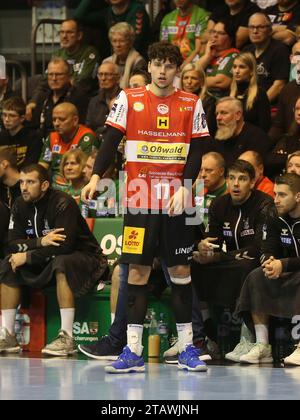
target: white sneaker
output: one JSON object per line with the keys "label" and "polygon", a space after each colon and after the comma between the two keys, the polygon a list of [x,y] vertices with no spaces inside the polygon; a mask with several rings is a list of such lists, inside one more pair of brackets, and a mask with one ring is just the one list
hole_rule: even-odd
{"label": "white sneaker", "polygon": [[243,363],[257,364],[262,363],[272,363],[273,359],[271,349],[271,345],[267,344],[257,343],[255,343],[251,350],[246,354],[240,357],[240,362]]}
{"label": "white sneaker", "polygon": [[235,362],[239,363],[240,361],[241,356],[242,356],[248,353],[253,348],[254,344],[243,338],[241,340],[234,349],[234,350],[230,352],[225,355],[225,359]]}
{"label": "white sneaker", "polygon": [[300,347],[298,346],[297,346],[293,353],[288,356],[284,359],[284,364],[295,365],[300,366]]}

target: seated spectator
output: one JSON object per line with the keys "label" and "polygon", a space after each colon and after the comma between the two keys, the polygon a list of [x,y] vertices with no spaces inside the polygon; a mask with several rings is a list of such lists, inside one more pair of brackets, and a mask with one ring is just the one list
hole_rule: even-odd
{"label": "seated spectator", "polygon": [[83,94],[81,90],[71,84],[71,68],[67,61],[60,58],[54,58],[48,63],[47,80],[49,90],[43,94],[41,93],[37,99],[30,124],[30,127],[39,128],[44,139],[46,138],[51,131],[53,131],[53,123],[52,118],[53,108],[60,103],[67,102],[73,103],[77,108],[79,115],[79,121],[83,124],[85,121],[86,111],[88,103],[88,96]]}
{"label": "seated spectator", "polygon": [[134,39],[135,37],[134,30],[128,23],[124,22],[120,22],[110,28],[109,33],[109,37],[112,47],[113,51],[113,55],[103,60],[102,64],[109,62],[113,62],[119,66],[121,76],[120,81],[120,87],[123,89],[129,87],[129,82],[130,74],[138,68],[146,68],[146,63],[142,56],[133,48]]}
{"label": "seated spectator", "polygon": [[255,171],[255,183],[254,188],[267,194],[274,198],[274,183],[268,178],[264,174],[264,167],[262,157],[256,152],[250,150],[241,154],[239,157],[240,160],[244,160],[252,165]]}
{"label": "seated spectator", "polygon": [[265,132],[259,128],[249,123],[244,121],[243,112],[243,105],[238,99],[230,97],[221,98],[217,103],[216,108],[217,131],[215,136],[215,140],[211,140],[211,149],[216,151],[221,154],[224,158],[227,166],[239,157],[241,153],[248,150],[252,150],[261,154],[263,159],[270,146],[269,138]]}
{"label": "seated spectator", "polygon": [[144,5],[140,1],[134,0],[108,0],[109,6],[102,10],[94,11],[91,10],[93,1],[89,0],[81,0],[81,1],[74,13],[74,17],[84,24],[98,28],[104,27],[103,35],[105,36],[112,26],[120,22],[126,22],[132,26],[135,34],[134,47],[140,54],[146,57],[146,54],[149,41],[150,29],[150,20]]}
{"label": "seated spectator", "polygon": [[75,150],[70,150],[64,154],[60,164],[60,172],[68,184],[64,191],[73,197],[79,206],[80,202],[81,190],[86,184],[85,176],[83,172],[87,158],[87,156],[82,150],[78,149],[73,149]]}
{"label": "seated spectator", "polygon": [[129,87],[131,88],[135,88],[145,86],[151,83],[151,77],[149,73],[145,70],[141,69],[134,70],[131,74],[129,81]]}
{"label": "seated spectator", "polygon": [[206,117],[207,123],[211,137],[215,135],[216,129],[215,106],[215,97],[211,94],[207,88],[207,86],[205,74],[201,68],[197,64],[193,63],[190,63],[183,67],[181,74],[180,80],[181,88],[186,92],[193,93],[200,97]]}
{"label": "seated spectator", "polygon": [[300,150],[298,151],[297,151],[288,156],[286,166],[286,172],[289,173],[295,173],[298,175],[300,175]]}
{"label": "seated spectator", "polygon": [[271,112],[270,103],[265,90],[258,86],[257,81],[256,61],[252,54],[248,53],[240,53],[234,60],[232,69],[233,77],[231,85],[230,96],[235,97],[242,101],[243,105],[245,121],[249,122],[267,132],[269,130],[271,123]]}
{"label": "seated spectator", "polygon": [[41,353],[53,356],[68,356],[74,354],[77,350],[75,341],[73,337],[73,326],[75,311],[75,298],[86,294],[100,279],[106,273],[107,262],[101,255],[101,250],[95,238],[91,233],[74,200],[65,193],[51,190],[47,171],[38,164],[28,166],[21,171],[20,183],[22,196],[17,199],[13,209],[9,229],[8,249],[9,253],[0,265],[1,300],[2,314],[2,326],[0,342],[0,353],[15,353],[20,351],[20,346],[16,339],[14,328],[17,307],[20,303],[20,292],[23,285],[38,288],[43,288],[55,279],[56,283],[57,294],[61,317],[61,328],[56,339],[43,349]]}
{"label": "seated spectator", "polygon": [[273,39],[280,41],[289,46],[294,44],[297,38],[297,28],[300,22],[300,9],[298,0],[278,0],[277,4],[267,8],[265,12],[269,17],[272,23],[272,35]]}
{"label": "seated spectator", "polygon": [[0,195],[0,202],[5,205],[7,209],[12,209],[13,205],[15,201],[20,195],[20,184],[19,186],[20,174],[19,169],[17,165],[17,161],[16,156],[9,147],[0,147],[0,178],[1,182]]}
{"label": "seated spectator", "polygon": [[120,77],[118,65],[111,62],[107,62],[100,65],[97,72],[99,88],[98,94],[90,100],[88,107],[86,119],[86,125],[96,132],[97,135],[97,129],[103,130],[104,125],[107,117],[110,111],[110,102],[115,99],[121,90],[119,84]]}
{"label": "seated spectator", "polygon": [[[55,57],[60,58],[68,62],[72,70],[72,84],[80,89],[83,95],[85,94],[90,95],[95,90],[97,85],[96,80],[96,73],[99,63],[99,55],[96,49],[83,43],[83,29],[75,19],[67,19],[62,24],[60,30],[60,44],[61,48],[53,53],[51,60]],[[32,117],[32,112],[39,100],[40,95],[44,95],[48,90],[47,79],[42,79],[35,90],[32,98],[27,106],[27,117],[30,121]]]}
{"label": "seated spectator", "polygon": [[276,144],[276,145],[273,149],[268,155],[266,159],[266,167],[268,175],[274,178],[277,175],[281,174],[285,168],[286,162],[288,155],[299,150],[300,150],[300,97],[296,102],[294,110],[294,119],[287,134],[283,135]]}
{"label": "seated spectator", "polygon": [[256,5],[252,4],[247,0],[225,0],[225,4],[214,12],[210,17],[208,26],[208,30],[213,30],[216,23],[221,19],[226,19],[230,21],[234,29],[235,35],[235,45],[239,50],[249,42],[249,38],[248,21],[251,15],[260,10]]}
{"label": "seated spectator", "polygon": [[213,200],[218,197],[227,193],[227,186],[225,176],[225,162],[222,156],[218,153],[210,152],[202,156],[202,160],[201,167],[199,175],[199,179],[204,181],[203,182],[204,191],[200,190],[201,195],[196,195],[195,200],[195,204],[201,207],[201,211],[203,212],[203,222],[206,228],[208,221],[208,216],[209,208]]}
{"label": "seated spectator", "polygon": [[88,156],[83,169],[83,173],[85,178],[85,182],[88,183],[92,177],[95,160],[98,152],[99,151],[95,150],[89,155]]}
{"label": "seated spectator", "polygon": [[93,147],[99,148],[98,142],[93,131],[87,127],[79,124],[79,119],[77,109],[73,104],[65,102],[56,106],[53,110],[53,123],[55,131],[50,133],[45,142],[43,148],[40,158],[39,163],[47,169],[51,170],[52,182],[52,187],[63,189],[67,185],[66,181],[60,173],[60,165],[63,155],[68,151],[72,149],[78,148],[87,154],[91,153]]}
{"label": "seated spectator", "polygon": [[271,104],[276,104],[279,96],[280,92],[287,82],[289,77],[289,49],[282,43],[272,38],[272,24],[269,17],[263,13],[255,13],[250,17],[248,26],[251,45],[247,46],[243,51],[251,52],[256,57],[258,81],[258,85],[266,91]]}
{"label": "seated spectator", "polygon": [[[254,324],[256,339],[255,345],[249,350],[239,354],[239,362],[252,364],[267,363],[273,363],[273,358],[269,338],[268,326],[270,316],[285,318],[291,318],[300,313],[299,292],[299,247],[300,235],[298,221],[300,217],[300,176],[295,174],[288,174],[275,178],[275,203],[278,215],[269,218],[266,225],[266,229],[261,246],[261,266],[250,273],[246,279],[241,292],[236,311],[243,316],[246,322]],[[300,365],[300,359],[299,343],[297,349],[288,357],[284,359],[284,364]]]}
{"label": "seated spectator", "polygon": [[274,211],[273,198],[260,191],[254,190],[255,176],[254,168],[247,162],[238,160],[228,167],[227,182],[229,194],[215,198],[209,208],[209,220],[206,238],[199,241],[198,250],[194,252],[194,260],[192,266],[192,281],[199,298],[203,301],[213,304],[234,308],[245,278],[253,269],[259,265],[259,250],[264,224],[269,213]]}
{"label": "seated spectator", "polygon": [[25,121],[26,105],[22,98],[15,96],[6,100],[3,104],[2,120],[3,122],[4,130],[0,132],[0,146],[8,146],[16,156],[18,169],[29,164],[38,162],[42,147],[42,140],[40,134],[35,130],[24,125]]}
{"label": "seated spectator", "polygon": [[4,78],[0,78],[0,133],[3,128],[2,117],[2,112],[3,104],[5,101],[13,96],[15,96],[15,93],[14,93],[9,85],[9,79],[7,76]]}
{"label": "seated spectator", "polygon": [[[274,144],[284,135],[288,132],[294,120],[294,112],[295,104],[297,100],[300,96],[300,77],[296,77],[297,75],[295,73],[295,78],[286,84],[280,93],[278,101],[278,108],[277,112],[275,116],[272,120],[272,125],[269,131],[269,135]],[[292,62],[297,61],[297,57],[300,57],[300,41],[294,44],[292,49],[292,53],[290,57],[291,63],[291,72],[293,72],[293,67],[297,65]]]}
{"label": "seated spectator", "polygon": [[234,30],[226,20],[217,22],[210,34],[205,50],[204,55],[197,61],[197,65],[205,71],[208,90],[217,98],[227,95],[229,91],[232,77],[231,71],[233,62],[234,59],[239,52],[236,48],[233,47],[234,43]]}
{"label": "seated spectator", "polygon": [[168,14],[164,17],[161,24],[160,39],[162,41],[167,41],[179,47],[182,56],[184,60],[182,67],[191,62],[200,54],[201,50],[203,37],[206,30],[209,17],[209,13],[204,9],[198,6],[191,0],[174,0],[176,9]]}
{"label": "seated spectator", "polygon": [[289,81],[296,80],[299,84],[300,82],[300,41],[296,41],[298,42],[295,42],[292,48],[292,53],[290,56],[290,64],[291,62],[290,69],[290,76]]}

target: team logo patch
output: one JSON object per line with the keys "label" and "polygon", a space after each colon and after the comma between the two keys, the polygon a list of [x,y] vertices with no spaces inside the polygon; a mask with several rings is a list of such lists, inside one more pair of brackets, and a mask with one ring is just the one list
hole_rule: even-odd
{"label": "team logo patch", "polygon": [[89,58],[92,60],[96,58],[94,57],[96,57],[94,53],[91,53],[89,56]]}
{"label": "team logo patch", "polygon": [[58,153],[62,152],[61,151],[61,146],[57,144],[53,146],[53,152]]}
{"label": "team logo patch", "polygon": [[145,228],[128,227],[124,227],[124,231],[122,252],[125,253],[136,254],[141,255],[143,251],[144,240],[145,232]]}
{"label": "team logo patch", "polygon": [[164,115],[169,113],[169,107],[165,104],[160,104],[157,106],[157,110],[160,114]]}
{"label": "team logo patch", "polygon": [[157,128],[162,129],[169,129],[169,117],[164,117],[158,116],[157,119]]}
{"label": "team logo patch", "polygon": [[143,111],[144,109],[144,104],[141,102],[134,102],[133,107],[134,111],[139,112]]}
{"label": "team logo patch", "polygon": [[84,136],[83,141],[85,142],[89,142],[90,140],[91,139],[87,136]]}

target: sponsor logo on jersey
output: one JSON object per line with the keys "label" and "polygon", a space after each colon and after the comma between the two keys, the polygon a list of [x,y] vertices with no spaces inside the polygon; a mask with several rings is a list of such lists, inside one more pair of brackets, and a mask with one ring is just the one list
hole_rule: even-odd
{"label": "sponsor logo on jersey", "polygon": [[292,239],[287,237],[283,237],[281,236],[280,238],[282,243],[286,245],[291,245],[292,243]]}
{"label": "sponsor logo on jersey", "polygon": [[145,232],[145,228],[129,227],[124,227],[124,237],[122,251],[124,253],[128,253],[141,255],[143,251],[144,240]]}
{"label": "sponsor logo on jersey", "polygon": [[288,229],[282,229],[281,234],[283,236],[288,236],[289,233],[287,232],[289,232]]}
{"label": "sponsor logo on jersey", "polygon": [[167,137],[165,138],[174,137],[185,137],[187,133],[183,132],[160,132],[149,130],[150,131],[144,130],[138,130],[138,134],[143,136],[158,137]]}
{"label": "sponsor logo on jersey", "polygon": [[143,111],[144,109],[144,104],[141,102],[134,102],[133,107],[134,111],[139,112]]}
{"label": "sponsor logo on jersey", "polygon": [[164,117],[158,116],[157,119],[157,128],[162,129],[169,129],[169,117]]}
{"label": "sponsor logo on jersey", "polygon": [[189,106],[182,106],[184,107],[180,107],[179,110],[181,112],[190,111],[188,112],[193,111],[193,107]]}
{"label": "sponsor logo on jersey", "polygon": [[143,142],[137,144],[137,158],[143,161],[162,161],[185,162],[187,154],[185,144],[180,143],[174,144],[163,144],[147,142],[148,143],[141,143]]}
{"label": "sponsor logo on jersey", "polygon": [[56,153],[60,153],[61,151],[61,146],[57,144],[56,143],[53,147],[53,152]]}
{"label": "sponsor logo on jersey", "polygon": [[157,110],[160,114],[164,115],[169,113],[169,109],[168,105],[164,104],[160,104],[157,106]]}

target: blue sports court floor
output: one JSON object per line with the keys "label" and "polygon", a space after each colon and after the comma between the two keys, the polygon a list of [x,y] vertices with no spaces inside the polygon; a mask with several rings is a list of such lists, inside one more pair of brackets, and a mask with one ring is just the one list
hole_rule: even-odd
{"label": "blue sports court floor", "polygon": [[191,373],[180,371],[174,366],[159,364],[147,364],[146,373],[117,375],[105,374],[104,369],[105,362],[75,358],[74,359],[44,358],[35,357],[29,358],[25,355],[0,357],[0,400],[7,400],[144,400],[199,400],[216,399],[220,400],[232,399],[236,400],[251,399],[300,399],[300,367],[292,368],[273,368],[269,366],[210,365],[207,373]]}

